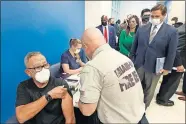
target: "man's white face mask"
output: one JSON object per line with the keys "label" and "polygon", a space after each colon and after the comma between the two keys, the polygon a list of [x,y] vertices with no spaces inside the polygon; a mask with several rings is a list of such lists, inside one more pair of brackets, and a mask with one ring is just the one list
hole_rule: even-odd
{"label": "man's white face mask", "polygon": [[38,81],[40,83],[45,83],[49,80],[50,74],[50,73],[49,69],[47,69],[43,68],[41,71],[36,73],[35,76],[36,81]]}
{"label": "man's white face mask", "polygon": [[151,18],[150,23],[151,21],[152,25],[159,25],[161,22],[160,18],[154,19]]}

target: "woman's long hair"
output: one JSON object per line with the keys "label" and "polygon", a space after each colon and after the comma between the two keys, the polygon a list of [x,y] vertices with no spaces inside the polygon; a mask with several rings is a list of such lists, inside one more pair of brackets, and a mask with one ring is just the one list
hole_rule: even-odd
{"label": "woman's long hair", "polygon": [[129,35],[130,29],[129,24],[130,20],[134,18],[137,24],[135,30],[135,34],[139,26],[139,19],[136,15],[132,15],[128,20],[128,25],[126,31],[127,35]]}

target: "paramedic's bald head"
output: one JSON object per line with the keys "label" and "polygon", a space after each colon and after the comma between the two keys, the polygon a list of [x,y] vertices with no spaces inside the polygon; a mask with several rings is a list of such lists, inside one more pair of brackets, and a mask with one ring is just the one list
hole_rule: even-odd
{"label": "paramedic's bald head", "polygon": [[88,28],[83,34],[82,38],[82,42],[88,45],[89,44],[94,45],[92,44],[98,45],[102,45],[107,42],[105,40],[103,36],[103,35],[99,29],[95,28]]}
{"label": "paramedic's bald head", "polygon": [[106,42],[103,35],[99,29],[95,28],[90,28],[86,30],[85,31],[83,34],[82,38],[82,42],[84,45],[85,51],[89,58],[92,58],[92,56],[96,49],[101,46],[105,44],[106,44]]}

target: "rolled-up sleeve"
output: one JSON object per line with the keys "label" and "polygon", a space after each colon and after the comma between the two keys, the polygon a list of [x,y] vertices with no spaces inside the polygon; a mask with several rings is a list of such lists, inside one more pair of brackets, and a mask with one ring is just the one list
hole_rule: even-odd
{"label": "rolled-up sleeve", "polygon": [[97,103],[100,97],[100,93],[102,88],[103,82],[103,77],[101,73],[95,68],[87,65],[81,72],[80,77],[80,82],[81,86],[80,91],[80,101],[84,103]]}

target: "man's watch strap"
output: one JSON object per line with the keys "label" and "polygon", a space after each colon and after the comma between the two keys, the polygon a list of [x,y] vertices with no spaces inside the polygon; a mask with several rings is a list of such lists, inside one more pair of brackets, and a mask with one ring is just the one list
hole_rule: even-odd
{"label": "man's watch strap", "polygon": [[46,94],[45,97],[48,102],[50,102],[52,99],[52,97],[48,94]]}

